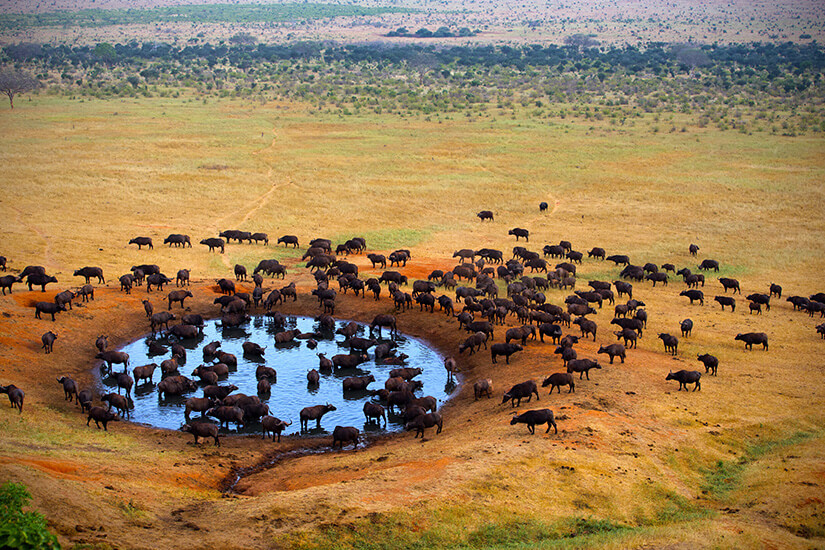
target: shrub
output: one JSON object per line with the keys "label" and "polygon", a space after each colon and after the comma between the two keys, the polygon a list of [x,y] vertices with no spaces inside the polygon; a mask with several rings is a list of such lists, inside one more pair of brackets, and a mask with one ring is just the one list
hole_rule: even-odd
{"label": "shrub", "polygon": [[16,549],[59,549],[60,545],[54,535],[48,532],[44,516],[34,511],[25,512],[21,509],[29,504],[31,496],[24,485],[6,481],[0,488],[0,547]]}

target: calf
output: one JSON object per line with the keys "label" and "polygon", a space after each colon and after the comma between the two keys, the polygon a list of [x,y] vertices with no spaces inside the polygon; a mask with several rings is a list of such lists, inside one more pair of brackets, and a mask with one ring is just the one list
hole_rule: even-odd
{"label": "calf", "polygon": [[750,295],[746,296],[746,299],[752,302],[765,306],[767,311],[770,311],[770,295],[754,293]]}
{"label": "calf", "polygon": [[718,360],[715,356],[708,354],[698,354],[697,359],[705,365],[706,373],[710,372],[714,377],[717,374]]}
{"label": "calf", "polygon": [[678,340],[676,337],[666,333],[660,333],[658,338],[662,340],[664,345],[665,351],[666,353],[669,352],[673,355],[677,355]]}
{"label": "calf", "polygon": [[676,372],[671,372],[667,375],[666,380],[677,380],[679,383],[679,392],[684,387],[687,392],[687,384],[695,383],[694,392],[701,389],[700,383],[701,373],[698,371],[693,371],[681,370]]}
{"label": "calf", "polygon": [[528,402],[531,400],[533,392],[539,401],[539,396],[536,382],[529,380],[515,385],[507,392],[503,396],[502,404],[511,401],[513,407],[519,406],[522,399],[526,398]]}
{"label": "calf", "polygon": [[554,389],[558,387],[559,393],[561,393],[561,386],[569,386],[568,394],[575,391],[575,386],[574,377],[569,373],[564,373],[556,373],[552,374],[543,381],[542,386],[543,387],[551,386],[550,393],[551,395]]}
{"label": "calf", "polygon": [[538,410],[531,410],[521,414],[512,418],[510,424],[513,425],[520,423],[527,424],[529,432],[534,435],[535,431],[535,426],[547,423],[548,427],[545,433],[549,433],[550,427],[554,428],[554,434],[558,433],[557,425],[554,419],[554,415],[552,411],[548,409],[540,409]]}
{"label": "calf", "polygon": [[492,380],[488,379],[480,379],[474,383],[473,390],[474,388],[474,400],[478,400],[478,398],[485,394],[486,394],[488,398],[492,398],[492,391],[493,385]]}
{"label": "calf", "polygon": [[613,333],[617,336],[617,340],[621,340],[624,339],[624,345],[628,348],[637,348],[637,333],[633,330],[629,328],[624,328],[620,331],[616,331]]}
{"label": "calf", "polygon": [[771,282],[769,292],[770,290],[770,296],[774,296],[774,294],[777,298],[781,298],[782,292],[782,288],[781,286],[777,284],[772,283]]}

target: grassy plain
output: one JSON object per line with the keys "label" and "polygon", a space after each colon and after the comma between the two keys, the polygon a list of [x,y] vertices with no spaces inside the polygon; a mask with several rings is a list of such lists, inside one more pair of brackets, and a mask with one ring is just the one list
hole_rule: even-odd
{"label": "grassy plain", "polygon": [[[36,96],[0,113],[3,135],[0,211],[10,270],[41,264],[61,282],[45,295],[16,288],[13,295],[0,298],[0,384],[15,383],[28,391],[23,415],[0,407],[0,474],[26,484],[65,546],[91,547],[254,547],[451,548],[822,547],[823,427],[822,343],[813,329],[820,321],[792,311],[784,296],[820,292],[825,264],[822,137],[753,136],[731,131],[654,132],[652,119],[622,129],[596,122],[535,121],[502,113],[489,119],[430,121],[381,115],[351,117],[311,114],[303,105],[180,99],[82,101]],[[193,311],[214,314],[212,279],[230,275],[232,265],[275,256],[291,266],[288,277],[308,293],[311,278],[305,269],[292,267],[300,253],[273,246],[280,234],[297,234],[303,246],[310,238],[365,236],[371,250],[411,249],[410,279],[425,277],[432,268],[450,268],[453,249],[490,247],[509,251],[515,243],[506,231],[517,226],[531,230],[531,250],[566,239],[583,252],[596,245],[635,261],[693,266],[704,257],[718,259],[724,275],[740,279],[744,294],[767,291],[769,282],[782,283],[786,294],[761,316],[749,316],[742,298],[735,313],[719,311],[711,299],[722,290],[710,273],[704,306],[688,306],[675,279],[667,286],[633,285],[651,315],[649,328],[624,365],[605,365],[572,393],[540,398],[561,417],[559,434],[529,436],[524,428],[508,426],[511,409],[496,399],[474,402],[471,385],[478,378],[493,378],[498,398],[513,383],[562,370],[552,345],[531,344],[509,364],[492,365],[487,354],[459,357],[466,381],[445,409],[445,432],[418,441],[406,434],[378,441],[363,450],[290,458],[241,480],[234,495],[221,499],[221,480],[233,469],[265,460],[279,450],[326,444],[289,437],[280,447],[253,437],[225,438],[222,448],[194,447],[185,435],[120,422],[107,433],[87,427],[73,404],[64,403],[53,377],[66,373],[90,385],[94,336],[107,331],[115,344],[146,333],[139,288],[129,298],[117,292],[116,277],[138,263],[158,263],[168,274],[186,266],[195,277]],[[83,265],[101,265],[108,281],[91,304],[50,321],[34,321],[30,304],[81,282],[70,273]],[[464,338],[451,319],[413,311],[398,315],[401,330],[427,339],[449,355]],[[694,357],[705,350],[720,358],[719,377],[703,376],[701,393],[680,393],[663,379],[669,369],[701,367]],[[270,247],[231,244],[224,255],[210,254],[197,241],[230,228],[269,232]],[[337,317],[367,320],[392,308],[385,298],[376,304],[347,296],[340,299]],[[663,355],[657,332],[675,333],[685,316],[697,322],[693,337],[681,339],[677,358]],[[609,305],[597,315],[598,338],[580,345],[579,356],[597,358],[598,345],[611,342]],[[743,351],[734,334],[754,330],[770,333],[771,351]],[[587,259],[578,272],[583,279],[614,280],[620,269]],[[190,233],[194,249],[170,249],[160,244],[168,233]],[[61,335],[50,357],[39,351],[39,335],[55,326]],[[154,237],[156,249],[139,251],[125,243],[137,235]],[[316,313],[315,304],[305,296],[284,311]],[[493,209],[495,223],[479,223],[475,212]],[[549,291],[548,300],[559,305],[568,291]],[[686,254],[691,241],[701,246],[699,259]],[[375,273],[363,257],[354,260],[365,273]],[[551,204],[547,214],[537,212],[540,200]]]}

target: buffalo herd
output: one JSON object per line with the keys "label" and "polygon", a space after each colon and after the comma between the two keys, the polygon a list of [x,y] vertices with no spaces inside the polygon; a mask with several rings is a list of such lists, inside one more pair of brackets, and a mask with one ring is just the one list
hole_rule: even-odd
{"label": "buffalo herd", "polygon": [[[703,308],[705,275],[667,263],[634,265],[627,254],[607,254],[604,248],[592,247],[586,257],[594,261],[608,260],[623,268],[615,281],[588,280],[589,290],[574,290],[560,306],[549,302],[547,290],[574,288],[578,282],[576,267],[585,257],[567,241],[544,246],[538,253],[517,244],[509,261],[501,250],[463,248],[451,254],[458,264],[449,270],[434,270],[427,280],[415,280],[408,295],[409,276],[386,266],[403,269],[413,256],[404,248],[385,254],[367,254],[373,269],[384,269],[379,275],[360,278],[358,265],[340,258],[365,253],[367,241],[357,236],[333,247],[330,239],[309,239],[304,259],[315,281],[318,308],[324,312],[315,319],[323,326],[334,327],[335,301],[351,290],[357,298],[369,290],[377,301],[385,288],[395,311],[376,315],[369,325],[369,338],[359,338],[350,324],[340,329],[351,352],[328,358],[319,353],[319,366],[307,374],[308,383],[318,385],[320,372],[354,367],[367,360],[369,349],[384,364],[403,365],[405,357],[396,356],[391,341],[397,336],[399,315],[416,303],[424,310],[454,318],[466,336],[458,338],[458,355],[488,350],[494,365],[502,355],[508,364],[548,335],[567,372],[550,373],[541,386],[575,391],[575,373],[589,380],[590,371],[604,368],[594,359],[579,356],[575,346],[580,339],[597,338],[598,324],[593,318],[607,303],[615,309],[611,324],[621,329],[606,334],[619,340],[601,345],[596,353],[608,355],[611,366],[617,356],[623,364],[647,326],[648,315],[643,302],[633,298],[634,284],[668,285],[670,271],[681,278],[687,287],[678,294]],[[219,341],[204,347],[204,362],[187,377],[179,372],[187,354],[182,346],[172,346],[172,358],[162,361],[157,389],[160,399],[192,393],[205,384],[203,396],[186,399],[183,430],[193,434],[196,443],[209,437],[219,447],[220,427],[259,421],[264,437],[278,438],[292,422],[274,418],[260,397],[234,393],[236,386],[218,384],[237,358],[221,351]],[[386,423],[386,409],[402,411],[405,429],[423,437],[429,427],[441,433],[444,423],[434,398],[414,395],[422,384],[414,379],[421,368],[395,368],[382,390],[367,390],[373,375],[344,378],[343,392],[368,391],[379,399],[364,404],[366,422]],[[129,414],[132,384],[152,382],[158,364],[135,366],[130,377],[128,354],[108,349],[108,342],[104,336],[97,338],[95,358],[116,382],[118,392],[99,396],[107,407],[93,405],[91,390],[82,389],[68,376],[57,378],[67,401],[76,402],[98,428]],[[222,297],[215,299],[223,327],[237,327],[249,321],[252,310],[263,307],[266,316],[277,324],[284,316],[273,309],[287,298],[298,299],[295,283],[270,291],[265,299],[263,276],[285,278],[288,269],[274,259],[262,260],[252,273],[253,293],[236,292],[235,282],[247,282],[247,267],[237,264],[234,268],[235,281],[225,278],[216,281]],[[186,312],[184,301],[195,296],[189,288],[189,270],[180,269],[167,297],[168,309],[154,314],[151,302],[143,300],[152,334],[164,330],[178,339],[198,337],[204,325],[201,315],[182,315],[179,324],[169,325],[179,317],[170,312],[177,303]],[[106,285],[101,267],[85,266],[72,272],[86,281],[82,288],[60,292],[53,301],[34,301],[35,317],[66,315],[75,299],[95,299],[91,279]],[[142,264],[117,279],[122,293],[145,284],[147,293],[173,282],[154,264]],[[3,295],[24,280],[30,290],[59,282],[41,266],[28,266],[18,274],[0,277]],[[268,234],[229,230],[199,242],[222,253],[230,242],[269,244]],[[551,409],[536,409],[513,415],[511,424],[526,423],[531,435],[543,423],[559,432]],[[540,396],[536,382],[528,379],[504,392],[502,402],[517,407]],[[808,296],[787,296],[794,309],[825,318],[825,293]],[[772,283],[768,293],[748,294],[748,313],[770,312],[771,298],[781,299],[782,287]],[[337,408],[329,403],[304,407],[298,414],[302,433],[312,420],[320,430],[323,417]],[[718,277],[724,293],[712,300],[735,313],[735,294],[742,294],[738,279]],[[680,390],[701,391],[700,371],[682,370],[668,372],[666,380],[678,380]],[[362,433],[352,426],[336,426],[332,433],[332,446],[357,445]],[[266,396],[277,379],[274,369],[261,365],[256,373],[259,395]],[[768,351],[768,333],[750,332],[733,336],[750,351],[755,344]],[[311,349],[315,340],[297,330],[276,332],[274,342],[283,344],[304,338]],[[0,387],[0,392],[8,394],[12,406],[22,413],[24,392],[11,384]],[[472,386],[475,399],[492,396],[493,380],[480,377]],[[666,332],[658,333],[667,354],[678,355],[678,338]],[[716,376],[719,360],[704,352],[696,357],[705,367],[705,373]],[[171,247],[192,247],[189,235],[171,234],[163,242]],[[502,330],[505,342],[492,343],[497,327],[504,325],[510,316],[521,325]],[[244,354],[263,358],[266,348],[250,341],[243,345]],[[42,335],[42,349],[51,354],[58,333],[50,330]],[[725,269],[717,260],[705,259],[695,267],[702,271]],[[691,338],[695,327],[692,319],[680,322],[681,338]],[[460,369],[455,357],[444,361],[449,382]],[[285,234],[276,243],[297,249],[299,237]],[[152,237],[134,237],[128,242],[152,250]],[[508,234],[529,243],[529,230],[515,227]],[[192,411],[216,419],[218,423],[190,421]],[[494,222],[493,211],[479,211],[479,220]],[[695,257],[700,248],[692,243],[687,251]],[[575,323],[581,335],[565,334]],[[825,324],[815,329],[825,339]],[[387,331],[391,343],[382,342],[383,331]],[[158,344],[157,355],[170,352]],[[123,365],[123,372],[115,373],[114,365]],[[450,294],[435,295],[439,289],[448,290]],[[547,211],[547,203],[540,203],[540,212]]]}

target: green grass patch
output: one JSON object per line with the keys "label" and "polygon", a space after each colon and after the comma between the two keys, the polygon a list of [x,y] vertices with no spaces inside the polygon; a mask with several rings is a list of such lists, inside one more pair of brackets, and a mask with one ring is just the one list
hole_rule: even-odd
{"label": "green grass patch", "polygon": [[730,461],[717,461],[714,467],[702,470],[704,482],[701,488],[706,491],[714,498],[723,500],[740,487],[743,475],[750,465],[764,456],[782,449],[803,443],[819,435],[812,432],[798,431],[787,438],[778,440],[762,441],[748,445],[744,453],[738,459]]}
{"label": "green grass patch", "polygon": [[402,8],[380,7],[366,7],[332,4],[310,3],[264,4],[222,4],[184,5],[143,9],[94,9],[27,14],[8,14],[0,15],[0,29],[6,30],[39,27],[94,27],[182,22],[191,23],[255,23],[282,22],[294,20],[310,20],[344,16],[350,17],[376,15],[387,13],[411,13],[417,10]]}
{"label": "green grass patch", "polygon": [[306,532],[290,536],[286,545],[297,548],[324,548],[369,550],[400,549],[512,548],[552,548],[599,547],[609,540],[636,532],[637,528],[605,519],[573,517],[547,521],[513,513],[499,514],[494,518],[479,518],[476,513],[462,507],[455,507],[413,516],[399,513],[389,514],[373,514],[367,519],[348,524],[327,525],[314,532]]}
{"label": "green grass patch", "polygon": [[386,251],[415,247],[428,238],[433,232],[440,229],[432,225],[432,227],[421,229],[398,228],[364,232],[357,234],[337,234],[331,239],[333,242],[333,247],[337,244],[343,243],[352,238],[357,236],[361,236],[366,240],[368,252],[377,250]]}

